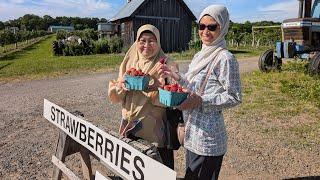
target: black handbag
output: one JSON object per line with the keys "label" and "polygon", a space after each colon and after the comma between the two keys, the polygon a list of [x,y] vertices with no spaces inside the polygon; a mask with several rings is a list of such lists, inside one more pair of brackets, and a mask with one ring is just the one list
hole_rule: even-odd
{"label": "black handbag", "polygon": [[165,126],[166,124],[166,144],[168,149],[177,150],[178,150],[181,145],[178,138],[177,129],[179,123],[183,123],[183,115],[181,110],[170,108],[166,108],[166,112],[167,120]]}

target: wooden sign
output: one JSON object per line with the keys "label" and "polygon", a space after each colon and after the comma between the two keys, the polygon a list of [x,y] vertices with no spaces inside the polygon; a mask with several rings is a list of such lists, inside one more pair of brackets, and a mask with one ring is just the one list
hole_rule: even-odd
{"label": "wooden sign", "polygon": [[102,175],[102,174],[97,171],[96,170],[95,176],[95,180],[111,180],[107,178]]}
{"label": "wooden sign", "polygon": [[44,110],[43,114],[46,119],[60,129],[77,142],[89,150],[108,166],[108,168],[125,179],[140,180],[148,179],[159,180],[176,180],[176,172],[167,167],[137,150],[128,144],[113,136],[103,131],[92,124],[70,113],[64,109],[44,99]]}

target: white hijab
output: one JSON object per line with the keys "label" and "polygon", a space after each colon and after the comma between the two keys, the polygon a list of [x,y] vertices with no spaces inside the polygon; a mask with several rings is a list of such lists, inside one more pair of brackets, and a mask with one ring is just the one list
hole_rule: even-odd
{"label": "white hijab", "polygon": [[195,55],[192,61],[189,66],[188,72],[186,73],[186,77],[189,82],[192,82],[194,76],[198,73],[209,64],[214,61],[218,54],[222,49],[226,49],[226,44],[225,37],[228,32],[229,24],[229,14],[227,9],[225,6],[217,5],[212,5],[202,10],[204,11],[200,14],[199,21],[199,23],[203,16],[208,15],[212,17],[217,21],[220,26],[221,32],[217,39],[209,45],[202,44],[202,48],[201,51],[196,54]]}

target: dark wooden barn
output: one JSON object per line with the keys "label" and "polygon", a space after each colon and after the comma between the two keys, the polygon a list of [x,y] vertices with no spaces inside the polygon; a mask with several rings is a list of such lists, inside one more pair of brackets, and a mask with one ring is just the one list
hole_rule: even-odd
{"label": "dark wooden barn", "polygon": [[169,52],[185,50],[188,48],[188,44],[191,39],[192,31],[192,22],[197,19],[188,7],[183,0],[128,0],[127,3],[110,21],[118,25],[119,29],[119,34],[124,42],[124,46],[129,47],[133,43],[136,38],[136,34],[139,27],[145,24],[151,24],[157,27],[160,32],[162,49],[166,52]]}

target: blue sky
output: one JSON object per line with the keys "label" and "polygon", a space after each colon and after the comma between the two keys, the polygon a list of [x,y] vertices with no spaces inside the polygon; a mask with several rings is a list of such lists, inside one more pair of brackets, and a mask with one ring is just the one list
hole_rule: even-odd
{"label": "blue sky", "polygon": [[[60,16],[69,16],[92,17],[104,18],[109,19],[118,12],[120,8],[126,4],[127,0],[0,0],[0,21],[5,21],[23,16],[25,14],[35,14],[41,16],[48,14],[53,17]],[[223,4],[228,7],[232,21],[237,22],[243,22],[247,20],[251,21],[251,22],[264,20],[281,21],[288,18],[293,18],[297,17],[298,7],[298,0],[184,0],[197,17],[204,8],[211,4]]]}

